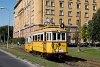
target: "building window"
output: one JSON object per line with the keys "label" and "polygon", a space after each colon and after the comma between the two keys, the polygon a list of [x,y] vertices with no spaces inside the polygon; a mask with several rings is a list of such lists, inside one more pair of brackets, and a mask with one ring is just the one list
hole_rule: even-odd
{"label": "building window", "polygon": [[71,24],[71,19],[68,19],[68,24]]}
{"label": "building window", "polygon": [[67,1],[71,1],[73,0],[69,0]]}
{"label": "building window", "polygon": [[76,20],[76,25],[79,25],[79,20]]}
{"label": "building window", "polygon": [[88,10],[88,5],[85,5],[85,10]]}
{"label": "building window", "polygon": [[93,13],[93,17],[95,14],[97,13]]}
{"label": "building window", "polygon": [[93,3],[96,3],[96,0],[93,0]]}
{"label": "building window", "polygon": [[84,22],[84,24],[88,24],[88,20],[86,19]]}
{"label": "building window", "polygon": [[60,3],[60,7],[63,7],[63,3],[61,1]]}
{"label": "building window", "polygon": [[80,0],[76,0],[79,2],[80,2]]}
{"label": "building window", "polygon": [[46,9],[46,14],[49,14],[49,9]]}
{"label": "building window", "polygon": [[68,16],[72,16],[72,11],[68,11]]}
{"label": "building window", "polygon": [[88,0],[85,0],[85,2],[88,2]]}
{"label": "building window", "polygon": [[76,15],[78,18],[80,16],[80,12],[77,12]]}
{"label": "building window", "polygon": [[51,14],[53,15],[54,14],[54,10],[51,10]]}
{"label": "building window", "polygon": [[63,21],[61,17],[59,20],[60,25],[62,22],[63,24]]}
{"label": "building window", "polygon": [[85,12],[85,16],[87,19],[88,15],[88,12]]}
{"label": "building window", "polygon": [[54,23],[54,18],[50,18],[50,22]]}
{"label": "building window", "polygon": [[68,8],[72,8],[72,3],[68,3]]}
{"label": "building window", "polygon": [[94,4],[93,9],[94,10],[96,10],[96,6]]}
{"label": "building window", "polygon": [[77,4],[77,9],[80,9],[80,4]]}
{"label": "building window", "polygon": [[49,22],[49,18],[47,16],[46,21],[47,22]]}
{"label": "building window", "polygon": [[60,10],[60,15],[63,15],[63,10]]}
{"label": "building window", "polygon": [[54,6],[54,2],[52,0],[51,5],[52,6]]}
{"label": "building window", "polygon": [[49,1],[46,1],[46,6],[49,6]]}
{"label": "building window", "polygon": [[34,10],[31,11],[31,16],[34,16]]}

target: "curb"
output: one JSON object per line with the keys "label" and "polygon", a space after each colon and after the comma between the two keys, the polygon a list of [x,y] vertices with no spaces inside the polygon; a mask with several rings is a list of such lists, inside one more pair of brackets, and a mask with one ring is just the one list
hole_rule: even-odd
{"label": "curb", "polygon": [[23,59],[12,54],[2,49],[0,49],[0,51],[5,53],[16,59],[17,59],[23,62],[28,64],[29,66],[30,67],[43,67],[38,65],[39,64],[33,64],[29,61],[27,59]]}

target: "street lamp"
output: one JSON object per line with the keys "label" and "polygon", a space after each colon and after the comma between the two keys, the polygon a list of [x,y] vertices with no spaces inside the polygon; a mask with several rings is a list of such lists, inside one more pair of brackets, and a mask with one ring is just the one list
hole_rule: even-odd
{"label": "street lamp", "polygon": [[6,9],[8,11],[9,15],[9,19],[8,28],[8,32],[7,43],[7,48],[8,50],[8,46],[9,38],[9,31],[10,19],[10,13],[9,9],[4,7],[0,7],[0,9]]}

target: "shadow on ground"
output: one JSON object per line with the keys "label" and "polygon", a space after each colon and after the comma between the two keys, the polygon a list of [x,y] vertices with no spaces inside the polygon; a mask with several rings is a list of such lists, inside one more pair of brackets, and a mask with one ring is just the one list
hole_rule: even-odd
{"label": "shadow on ground", "polygon": [[56,57],[50,57],[48,60],[59,63],[72,62],[84,61],[88,61],[87,60],[80,58],[74,57],[67,55],[63,58],[60,58],[60,59]]}

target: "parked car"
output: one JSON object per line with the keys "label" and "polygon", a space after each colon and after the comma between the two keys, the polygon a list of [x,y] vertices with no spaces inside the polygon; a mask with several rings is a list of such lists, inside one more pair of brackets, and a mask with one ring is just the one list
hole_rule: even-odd
{"label": "parked car", "polygon": [[81,42],[81,47],[87,47],[89,44],[86,42]]}
{"label": "parked car", "polygon": [[68,47],[77,47],[77,44],[75,43],[68,43]]}

